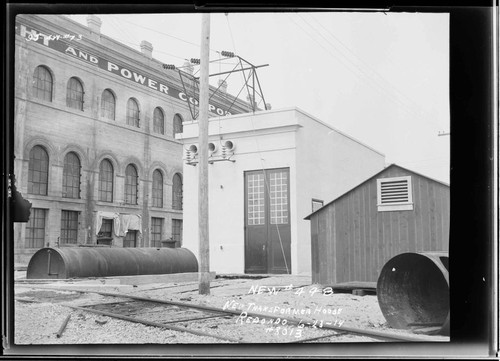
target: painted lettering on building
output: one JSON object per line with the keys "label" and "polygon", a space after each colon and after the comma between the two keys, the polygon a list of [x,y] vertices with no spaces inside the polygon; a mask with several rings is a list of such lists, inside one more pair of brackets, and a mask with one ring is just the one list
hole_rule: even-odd
{"label": "painted lettering on building", "polygon": [[[155,78],[145,75],[140,71],[131,67],[124,66],[115,61],[110,61],[94,54],[76,47],[73,44],[65,42],[72,39],[61,35],[46,35],[36,30],[22,24],[19,24],[16,28],[16,33],[29,41],[37,43],[67,55],[98,67],[103,70],[132,81],[159,92],[178,99],[193,105],[198,105],[198,99],[189,96],[179,89],[171,85],[167,85],[165,81],[159,78]],[[209,112],[221,116],[233,114],[226,109],[213,104],[209,104]]]}

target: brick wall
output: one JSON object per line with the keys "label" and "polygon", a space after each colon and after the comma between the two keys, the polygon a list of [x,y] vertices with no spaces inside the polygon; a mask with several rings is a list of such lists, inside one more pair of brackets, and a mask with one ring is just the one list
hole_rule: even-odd
{"label": "brick wall", "polygon": [[[15,170],[18,190],[32,203],[33,207],[47,209],[45,245],[55,246],[61,233],[61,210],[79,211],[78,244],[96,243],[96,232],[94,224],[95,212],[102,211],[142,215],[142,231],[139,235],[137,246],[149,246],[150,216],[165,218],[163,234],[166,239],[171,236],[171,218],[182,219],[182,211],[172,210],[172,179],[175,173],[182,173],[182,144],[173,137],[173,118],[177,112],[186,120],[192,120],[185,102],[171,98],[88,64],[18,36],[16,40],[15,131]],[[44,196],[27,194],[29,153],[36,144],[44,147],[49,154],[49,169],[48,194]],[[81,162],[81,186],[80,199],[62,198],[62,185],[64,158],[68,152],[76,152]],[[110,159],[114,167],[114,186],[113,203],[98,202],[98,187],[99,165],[104,158]],[[33,73],[40,64],[50,69],[53,80],[53,98],[51,102],[36,99],[33,90]],[[125,167],[132,162],[138,170],[139,182],[137,205],[124,205]],[[78,78],[85,88],[83,111],[70,108],[66,105],[67,83],[72,76]],[[27,263],[27,256],[37,251],[25,247],[25,223],[16,223],[15,231],[16,262]],[[100,117],[101,96],[104,89],[111,89],[116,97],[116,112],[115,121]],[[155,169],[159,169],[163,176],[163,209],[151,207],[152,174]],[[132,97],[138,101],[140,112],[140,128],[126,125],[126,114],[127,100]],[[153,112],[156,107],[161,107],[165,117],[165,135],[153,133]],[[138,52],[135,56],[135,62],[145,56]],[[114,245],[122,245],[122,239],[115,238]],[[121,52],[117,49],[111,49],[110,54]],[[54,28],[59,25],[54,17],[53,22]],[[43,27],[51,26],[44,22]]]}

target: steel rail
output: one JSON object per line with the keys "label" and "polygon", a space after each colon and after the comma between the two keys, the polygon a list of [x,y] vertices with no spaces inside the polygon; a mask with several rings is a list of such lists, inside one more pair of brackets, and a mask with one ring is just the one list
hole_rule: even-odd
{"label": "steel rail", "polygon": [[41,301],[31,300],[19,298],[16,297],[15,300],[20,302],[27,303],[42,303]]}
{"label": "steel rail", "polygon": [[[182,284],[178,284],[167,286],[156,287],[147,289],[141,289],[133,292],[132,294],[135,294],[141,292],[146,292],[153,291],[161,289],[167,289],[174,288],[185,287],[193,285],[198,284],[198,282],[187,282],[189,283]],[[224,280],[212,280],[210,285],[214,284],[218,284],[224,282]],[[223,285],[227,285],[231,284],[229,283],[221,285],[213,286],[210,288],[225,286]],[[186,291],[181,291],[180,293],[188,292],[192,291],[190,290]],[[195,290],[198,291],[198,289]]]}
{"label": "steel rail", "polygon": [[205,320],[213,318],[221,318],[230,317],[227,315],[214,315],[210,316],[203,316],[192,318],[188,318],[177,320],[170,321],[166,321],[165,324],[174,323],[186,322],[190,321]]}
{"label": "steel rail", "polygon": [[[131,322],[144,324],[145,325],[154,327],[171,329],[175,331],[191,333],[200,336],[212,337],[228,341],[240,343],[250,343],[252,342],[238,340],[230,338],[226,338],[221,336],[214,336],[211,334],[198,331],[191,332],[189,329],[167,326],[167,324],[191,321],[210,318],[224,317],[228,317],[228,315],[211,316],[188,319],[184,319],[173,321],[168,321],[164,323],[158,323],[137,318],[130,317],[130,313],[128,316],[104,311],[95,310],[87,307],[102,305],[115,304],[113,303],[102,303],[100,304],[92,304],[85,307],[72,306],[65,304],[60,304],[62,306],[98,314],[109,317]],[[316,340],[343,335],[349,332],[336,332],[331,334],[303,339],[295,341],[283,342],[284,343],[303,343]],[[42,301],[30,300],[20,298],[16,298],[17,301],[28,303],[43,303]],[[64,329],[71,315],[68,315],[64,323],[64,326],[60,328]],[[60,337],[61,331],[60,330],[57,337]]]}
{"label": "steel rail", "polygon": [[201,331],[194,330],[171,325],[167,324],[164,324],[146,320],[108,312],[90,309],[84,307],[64,305],[71,308],[98,314],[123,320],[131,322],[140,323],[145,325],[152,326],[160,328],[164,328],[180,332],[185,332],[200,336],[209,337],[237,343],[246,343],[248,342],[232,338],[215,335]]}
{"label": "steel rail", "polygon": [[[176,320],[166,321],[162,322],[165,324],[174,323],[178,323],[191,321],[204,320],[214,318],[221,318],[232,317],[232,315],[222,314],[218,314],[216,315],[212,314],[208,316],[199,316],[188,318],[184,318]],[[134,300],[130,301],[125,301],[110,303],[109,303],[88,304],[81,307],[92,309],[92,307],[99,306],[105,306],[110,305],[127,302],[134,302],[138,303],[144,301],[139,301]],[[137,315],[141,314],[136,312],[138,311],[136,308],[135,312],[127,313],[128,316],[131,316]],[[150,302],[153,303],[155,302]]]}
{"label": "steel rail", "polygon": [[[345,326],[340,326],[324,325],[320,328],[352,333],[373,338],[398,342],[440,342],[448,339],[436,336],[416,335],[399,334],[373,330],[367,330]],[[224,310],[215,307],[191,304],[136,296],[106,292],[85,290],[43,287],[38,287],[28,286],[32,288],[51,289],[84,293],[93,293],[113,297],[120,297],[152,302],[179,306],[184,307],[236,315],[238,316],[242,314],[242,311],[232,310]],[[271,314],[264,314],[251,312],[247,312],[246,315],[252,317],[257,317],[267,319],[277,319],[286,320],[288,324],[296,325],[314,323],[314,319],[300,319],[293,318],[277,317]]]}
{"label": "steel rail", "polygon": [[[248,343],[248,342],[241,340],[215,335],[201,331],[193,330],[187,328],[183,328],[176,326],[169,325],[146,320],[108,312],[90,309],[84,307],[74,306],[66,304],[60,304],[61,306],[71,308],[77,310],[84,311],[127,321],[146,325],[161,328],[165,328],[174,331],[190,333],[198,336],[209,337],[237,343]],[[36,303],[43,303],[38,301],[15,298],[16,300],[21,302]]]}

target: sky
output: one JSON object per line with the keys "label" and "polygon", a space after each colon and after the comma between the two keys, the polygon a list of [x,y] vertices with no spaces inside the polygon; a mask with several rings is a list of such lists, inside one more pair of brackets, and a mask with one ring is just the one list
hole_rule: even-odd
{"label": "sky", "polygon": [[[394,163],[442,182],[449,183],[449,135],[438,136],[440,132],[448,133],[450,120],[449,101],[449,15],[435,13],[297,12],[275,13],[211,13],[210,18],[210,74],[231,70],[235,61],[221,57],[220,51],[231,51],[254,65],[269,65],[256,69],[266,103],[270,103],[273,109],[296,107],[384,154],[387,164]],[[200,58],[201,28],[201,14],[188,14],[97,14],[102,21],[101,33],[139,51],[141,41],[146,40],[153,44],[153,58],[181,68],[187,59]],[[237,95],[242,85],[241,72],[228,77],[228,92]],[[71,19],[86,25],[86,15],[70,15]],[[211,84],[216,86],[219,76],[211,77]]]}

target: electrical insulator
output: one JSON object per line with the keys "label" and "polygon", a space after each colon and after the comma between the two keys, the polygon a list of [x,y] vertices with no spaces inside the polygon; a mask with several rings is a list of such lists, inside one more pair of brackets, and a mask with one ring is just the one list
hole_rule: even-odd
{"label": "electrical insulator", "polygon": [[222,146],[222,157],[224,158],[228,158],[235,154],[234,153],[235,146],[233,142],[228,140]]}
{"label": "electrical insulator", "polygon": [[191,153],[190,150],[186,150],[186,159],[187,163],[189,163],[193,161],[193,158]]}
{"label": "electrical insulator", "polygon": [[191,57],[190,62],[193,64],[200,64],[200,59],[192,58]]}
{"label": "electrical insulator", "polygon": [[222,51],[221,54],[222,56],[229,57],[234,57],[234,53],[232,52],[226,51]]}
{"label": "electrical insulator", "polygon": [[174,70],[176,69],[175,65],[171,64],[163,64],[163,68],[166,69]]}

